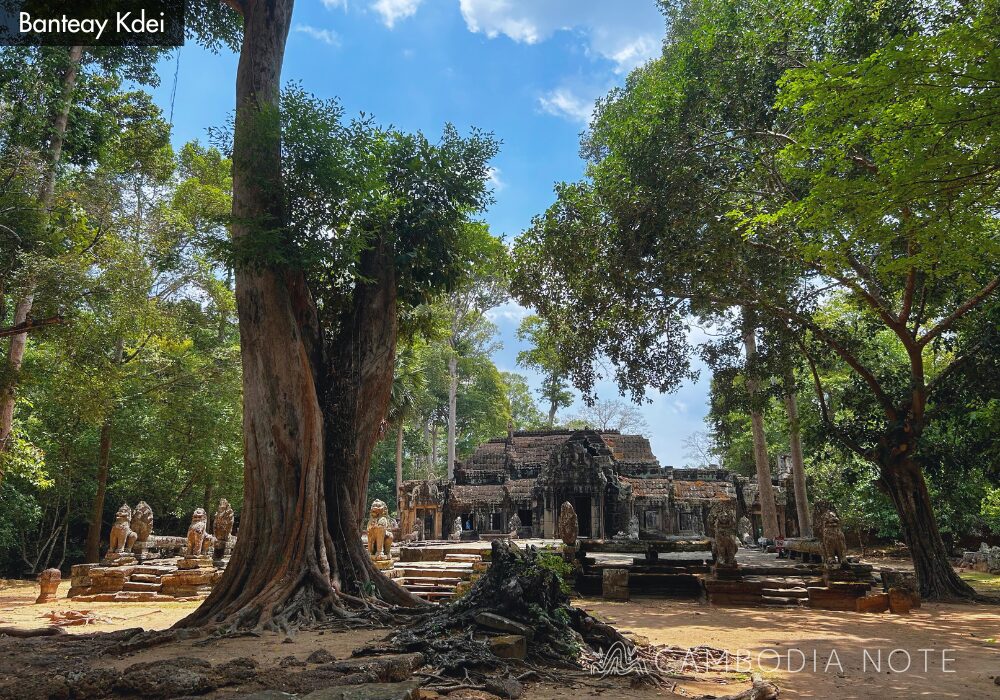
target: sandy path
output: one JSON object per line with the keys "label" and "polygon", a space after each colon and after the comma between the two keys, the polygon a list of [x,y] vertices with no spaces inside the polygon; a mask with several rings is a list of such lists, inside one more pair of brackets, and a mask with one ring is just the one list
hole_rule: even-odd
{"label": "sandy path", "polygon": [[[973,699],[1000,698],[1000,688],[993,679],[1000,676],[1000,607],[983,605],[925,604],[907,616],[865,614],[793,608],[718,608],[693,602],[656,599],[635,599],[629,603],[614,603],[588,598],[577,603],[619,628],[649,637],[652,643],[688,647],[704,644],[734,652],[747,649],[755,666],[761,651],[770,648],[782,656],[781,671],[774,671],[776,654],[767,651],[760,659],[764,674],[781,688],[782,698],[878,699],[883,700],[924,697]],[[894,673],[888,666],[888,653],[900,648],[908,651],[912,663],[906,672]],[[882,650],[881,673],[862,656],[865,649],[877,660],[878,649]],[[897,651],[893,656],[893,667],[902,672],[906,664],[906,654]],[[803,663],[795,649],[805,654],[805,668],[799,672],[789,672],[788,658],[794,671]],[[948,649],[946,668],[954,673],[942,673],[942,651]],[[925,673],[923,649],[931,649]],[[840,664],[827,664],[835,650]],[[813,650],[817,657],[816,672],[813,668]]]}
{"label": "sandy path", "polygon": [[[958,698],[971,700],[1000,699],[1000,688],[993,679],[1000,676],[1000,606],[927,604],[906,617],[820,611],[807,609],[743,608],[717,608],[687,601],[637,598],[629,603],[614,603],[596,599],[579,599],[577,604],[624,630],[648,637],[652,643],[691,647],[703,644],[734,652],[746,649],[756,667],[759,652],[770,648],[782,656],[781,669],[774,672],[775,653],[767,652],[759,658],[765,674],[780,686],[783,698],[853,699]],[[71,633],[112,630],[138,626],[162,630],[194,609],[198,603],[83,603],[61,598],[50,604],[34,605],[37,583],[12,582],[0,590],[0,623],[29,627],[47,625],[46,612],[85,609],[108,619],[106,623],[66,628]],[[320,647],[340,658],[346,658],[355,647],[382,635],[384,631],[359,631],[347,633],[302,632],[289,642],[276,635],[227,640],[225,644],[194,648],[191,642],[151,649],[114,664],[188,654],[201,656],[215,663],[239,656],[250,656],[263,663],[291,655],[302,656]],[[668,697],[666,692],[599,687],[604,684],[595,678],[558,687],[534,685],[530,698],[575,698],[587,696],[633,698]],[[721,695],[741,688],[683,681],[679,687],[690,694],[711,693]],[[896,649],[906,649],[912,661],[908,672],[894,673],[888,668],[888,653]],[[864,649],[875,659],[882,649],[882,672],[876,672],[870,660],[865,667]],[[897,671],[905,665],[906,656],[897,651],[892,662]],[[794,649],[805,654],[805,669],[789,673],[789,657],[795,669],[803,662]],[[946,668],[953,673],[942,673],[942,651],[947,649]],[[931,649],[925,673],[923,649]],[[830,660],[835,649],[840,666]],[[65,596],[66,582],[59,589]]]}

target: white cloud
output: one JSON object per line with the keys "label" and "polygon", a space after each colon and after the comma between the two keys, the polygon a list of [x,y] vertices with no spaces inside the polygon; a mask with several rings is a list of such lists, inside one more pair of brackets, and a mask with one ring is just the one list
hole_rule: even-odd
{"label": "white cloud", "polygon": [[542,110],[549,114],[587,125],[592,114],[594,104],[594,100],[583,97],[566,87],[561,87],[539,97],[539,104]]}
{"label": "white cloud", "polygon": [[532,313],[530,309],[522,306],[516,302],[511,300],[486,312],[486,315],[489,320],[494,322],[505,321],[516,323],[520,323],[521,320]]}
{"label": "white cloud", "polygon": [[658,54],[664,30],[664,20],[653,0],[632,0],[625,2],[608,0],[460,0],[460,8],[468,29],[475,33],[480,32],[491,38],[504,35],[515,41],[530,44],[542,41],[560,31],[574,31],[583,37],[587,51],[614,63],[616,73],[626,72]]}
{"label": "white cloud", "polygon": [[499,168],[495,167],[490,167],[488,170],[488,176],[487,180],[495,192],[498,192],[502,190],[506,187],[506,183],[501,178],[501,172]]}
{"label": "white cloud", "polygon": [[400,20],[407,18],[415,14],[422,0],[376,0],[372,7],[381,15],[383,23],[390,28],[394,27],[395,23]]}
{"label": "white cloud", "polygon": [[321,0],[323,5],[328,9],[332,9],[341,8],[345,10],[347,9],[347,0]]}
{"label": "white cloud", "polygon": [[293,27],[293,31],[304,34],[324,43],[331,46],[340,46],[340,41],[339,36],[332,30],[318,28],[308,25],[298,24]]}

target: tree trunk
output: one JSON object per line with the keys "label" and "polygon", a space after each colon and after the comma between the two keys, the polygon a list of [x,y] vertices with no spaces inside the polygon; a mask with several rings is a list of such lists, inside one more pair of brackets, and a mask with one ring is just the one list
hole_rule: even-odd
{"label": "tree trunk", "polygon": [[[549,408],[547,424],[549,429],[553,429],[558,407],[558,403],[555,394],[554,387],[553,389],[553,394],[550,400],[550,408]],[[553,387],[557,384],[555,376],[553,376]]]}
{"label": "tree trunk", "polygon": [[[103,521],[103,512],[110,465],[111,437],[114,410],[113,406],[108,408],[108,413],[102,425],[100,433],[97,478],[97,489],[92,507],[91,518],[88,528],[85,546],[85,563],[95,563],[99,561],[100,537]],[[121,364],[124,352],[124,339],[119,339],[115,345],[112,365],[116,368]]]}
{"label": "tree trunk", "polygon": [[786,378],[785,404],[789,425],[789,442],[791,455],[794,496],[800,537],[813,537],[813,532],[811,521],[811,513],[806,486],[801,439],[801,432],[796,393],[794,386],[794,377],[790,376]]}
{"label": "tree trunk", "polygon": [[431,441],[431,452],[430,456],[431,462],[431,473],[432,477],[437,474],[438,450],[437,424],[432,422],[430,435]]}
{"label": "tree trunk", "polygon": [[395,468],[395,484],[397,513],[401,513],[402,505],[399,496],[403,481],[403,453],[404,431],[404,424],[401,420],[397,428],[396,443]]}
{"label": "tree trunk", "polygon": [[878,484],[891,499],[900,518],[904,540],[910,550],[921,595],[925,599],[941,600],[966,599],[976,596],[974,590],[958,576],[949,562],[949,558],[938,529],[926,484],[921,469],[910,457],[882,467]]}
{"label": "tree trunk", "polygon": [[449,380],[449,408],[447,438],[447,479],[453,481],[456,457],[456,433],[457,411],[457,393],[458,381],[457,358],[452,347],[452,353],[448,360]]}
{"label": "tree trunk", "polygon": [[[337,555],[327,527],[323,466],[323,427],[315,376],[318,352],[316,310],[300,270],[267,261],[239,261],[235,272],[243,373],[244,415],[244,501],[239,536],[228,567],[206,601],[193,613],[177,623],[180,628],[224,623],[230,627],[281,628],[340,609],[332,578]],[[292,0],[245,0],[243,38],[236,84],[236,119],[233,149],[233,237],[236,244],[258,232],[279,230],[284,226],[279,125],[276,114],[279,106],[280,74],[293,5]]]}
{"label": "tree trunk", "polygon": [[[14,335],[11,339],[7,362],[6,374],[7,378],[0,390],[0,454],[7,451],[10,445],[15,401],[16,397],[17,376],[22,364],[27,341],[27,334]],[[25,322],[30,311],[33,301],[33,294],[29,294],[16,305],[13,322],[16,325]],[[0,469],[0,481],[4,473]]]}
{"label": "tree trunk", "polygon": [[392,251],[383,241],[376,241],[373,248],[362,253],[358,274],[367,281],[356,284],[352,309],[342,315],[335,335],[326,345],[329,382],[323,400],[326,443],[326,489],[330,531],[333,535],[340,569],[333,572],[335,584],[340,590],[362,598],[374,590],[383,600],[397,604],[416,604],[416,599],[376,568],[361,539],[360,523],[368,510],[366,497],[372,453],[384,430],[391,396],[397,334],[396,282]]}
{"label": "tree trunk", "polygon": [[773,540],[781,535],[778,525],[775,499],[771,479],[763,415],[761,411],[752,404],[759,390],[758,381],[751,376],[753,362],[756,356],[756,344],[755,331],[751,324],[744,331],[744,343],[748,368],[747,385],[751,401],[750,413],[754,453],[764,538]]}
{"label": "tree trunk", "polygon": [[100,433],[97,479],[97,489],[92,506],[85,547],[85,563],[97,563],[100,559],[100,538],[103,521],[103,513],[110,461],[112,418],[109,414],[102,425]]}
{"label": "tree trunk", "polygon": [[[68,51],[68,62],[63,74],[58,108],[54,112],[49,145],[48,162],[39,193],[39,206],[45,217],[52,205],[57,171],[61,158],[72,100],[82,57],[83,46],[71,46]],[[20,369],[27,341],[27,333],[12,336],[4,375],[5,380],[0,390],[0,455],[9,450],[18,380],[17,375]],[[30,315],[34,299],[34,280],[29,280],[24,294],[15,309],[14,326],[25,322]],[[3,478],[3,472],[0,468],[0,484]]]}

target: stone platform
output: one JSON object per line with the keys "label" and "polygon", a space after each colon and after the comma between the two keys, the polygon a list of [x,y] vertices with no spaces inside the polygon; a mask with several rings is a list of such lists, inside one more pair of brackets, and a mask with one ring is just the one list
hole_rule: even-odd
{"label": "stone platform", "polygon": [[164,602],[205,598],[221,577],[225,562],[214,563],[210,557],[175,557],[149,560],[138,564],[132,557],[120,557],[112,562],[97,564],[82,564],[73,566],[71,570],[71,587],[67,596],[79,600],[88,600],[100,602],[123,601],[157,601]]}

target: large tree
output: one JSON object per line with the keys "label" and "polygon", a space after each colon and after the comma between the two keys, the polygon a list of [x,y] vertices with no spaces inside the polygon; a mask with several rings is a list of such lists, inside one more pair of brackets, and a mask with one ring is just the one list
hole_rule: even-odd
{"label": "large tree", "polygon": [[324,614],[345,614],[345,607],[414,602],[413,597],[376,570],[360,539],[372,449],[382,434],[390,399],[400,304],[414,306],[455,283],[467,266],[468,216],[487,202],[488,162],[497,149],[492,138],[477,133],[465,139],[449,126],[439,142],[378,129],[365,119],[344,123],[337,103],[318,101],[292,87],[281,97],[280,73],[292,8],[292,0],[249,0],[233,2],[243,14],[244,34],[237,77],[236,114],[233,144],[233,244],[243,364],[245,461],[244,507],[239,540],[223,578],[203,605],[179,624],[186,626],[225,622],[239,626],[283,626]]}
{"label": "large tree", "polygon": [[[995,4],[886,3],[873,12],[868,4],[834,0],[819,7],[790,0],[766,20],[745,3],[693,0],[670,7],[671,27],[662,58],[634,72],[626,86],[602,101],[584,148],[590,159],[589,182],[558,188],[559,201],[521,241],[522,298],[561,320],[584,308],[616,329],[610,339],[572,333],[561,345],[586,372],[595,347],[609,355],[626,383],[664,386],[664,370],[682,370],[622,351],[647,345],[679,358],[679,312],[719,315],[739,306],[773,325],[786,324],[799,339],[804,358],[830,353],[847,366],[878,412],[875,421],[842,425],[826,410],[831,433],[879,467],[879,483],[896,505],[924,596],[942,598],[972,595],[950,566],[916,455],[936,387],[964,361],[946,350],[952,332],[997,290],[995,141],[990,124],[997,102]],[[883,373],[877,358],[864,356],[859,347],[872,325],[888,332],[909,359],[907,374]],[[840,323],[823,315],[822,302],[836,293],[857,309],[852,322]],[[824,407],[823,386],[817,386],[816,400]]]}

